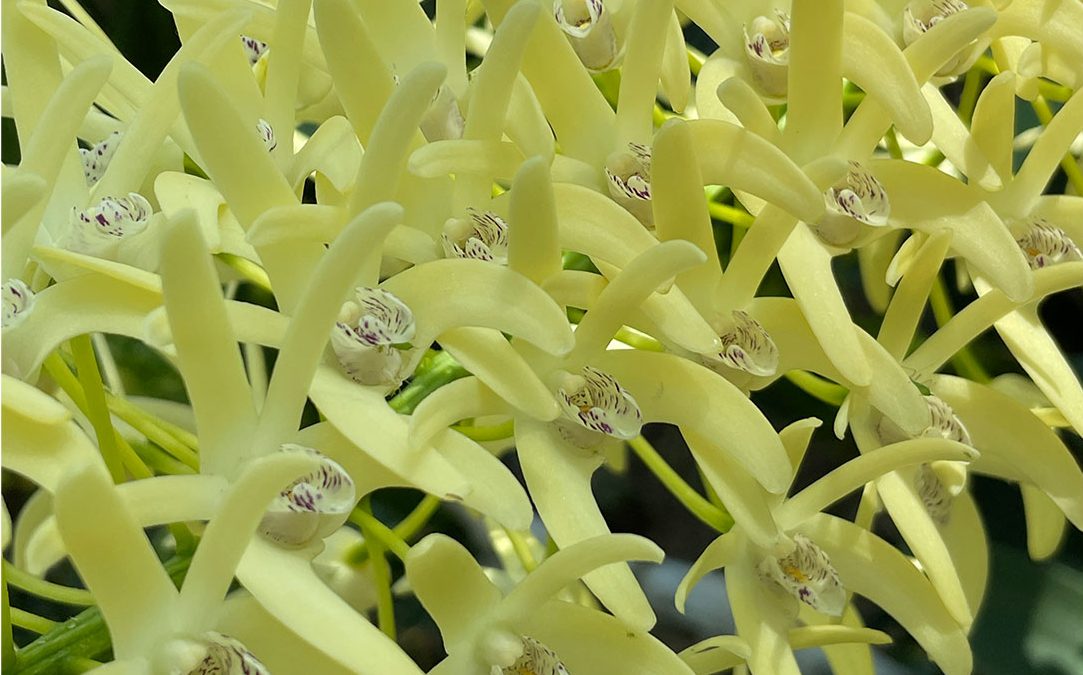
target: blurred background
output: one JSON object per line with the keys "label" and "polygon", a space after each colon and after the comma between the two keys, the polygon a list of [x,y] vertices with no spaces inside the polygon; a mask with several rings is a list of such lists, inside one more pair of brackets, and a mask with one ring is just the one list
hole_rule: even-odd
{"label": "blurred background", "polygon": [[[1027,558],[1023,509],[1017,486],[973,476],[972,487],[987,528],[991,549],[991,567],[986,602],[972,633],[977,673],[987,675],[1083,675],[1083,534],[1071,529],[1057,557],[1040,565]],[[720,573],[709,576],[691,596],[687,616],[676,612],[671,598],[689,565],[713,539],[712,531],[685,512],[634,455],[629,455],[626,469],[621,476],[603,469],[595,478],[595,493],[614,531],[639,533],[656,541],[668,554],[663,566],[636,569],[660,618],[654,634],[677,651],[709,636],[734,632]],[[120,51],[149,78],[154,79],[180,45],[170,14],[151,0],[83,0],[83,5],[119,47]],[[817,416],[826,423],[815,435],[797,480],[798,489],[857,454],[852,440],[837,441],[829,429],[837,409],[816,400],[784,379],[752,398],[778,429],[802,417]],[[140,343],[121,338],[110,338],[129,393],[184,400],[184,389],[172,368]],[[891,634],[896,643],[877,649],[877,673],[939,673],[909,636],[875,606],[858,599],[866,623]],[[1083,369],[1083,295],[1078,290],[1049,298],[1041,312],[1079,374]],[[417,602],[408,596],[398,599],[396,609],[400,642],[422,666],[432,666],[443,656],[438,633]],[[468,544],[483,564],[497,564],[483,529],[462,514],[445,506],[428,527],[449,533]],[[644,432],[669,463],[692,485],[699,485],[697,472],[680,436],[672,429],[654,424]],[[874,331],[881,319],[859,299],[863,297],[855,256],[836,258],[836,272],[859,325]],[[1022,372],[995,334],[984,335],[972,348],[991,373]],[[409,491],[383,491],[374,500],[375,513],[386,522],[395,523],[412,509],[420,497]],[[32,487],[4,472],[3,496],[14,519]],[[43,606],[12,588],[11,603],[61,621],[71,614],[59,606]],[[3,119],[3,163],[18,163],[18,141],[11,119]],[[799,653],[805,673],[829,673],[818,649]],[[789,295],[776,265],[761,288],[761,295]],[[689,45],[709,54],[715,46],[693,25],[685,30]],[[1017,133],[1039,124],[1028,104],[1017,106]],[[883,516],[877,520],[877,534],[902,547],[901,539]],[[835,514],[852,519],[857,506],[857,494],[833,507]],[[725,261],[729,250],[729,225],[718,223],[719,247]],[[1083,445],[1074,434],[1061,433],[1078,460],[1083,459]],[[60,567],[51,574],[51,579],[71,583],[76,579],[71,569]],[[1058,172],[1048,191],[1065,192],[1066,176]],[[946,88],[950,98],[960,95],[961,82]],[[17,641],[23,644],[33,636],[17,630]],[[923,327],[927,334],[936,328],[930,315]],[[954,294],[956,308],[971,298]],[[432,15],[434,0],[421,3]],[[268,298],[251,297],[254,302],[269,302]]]}

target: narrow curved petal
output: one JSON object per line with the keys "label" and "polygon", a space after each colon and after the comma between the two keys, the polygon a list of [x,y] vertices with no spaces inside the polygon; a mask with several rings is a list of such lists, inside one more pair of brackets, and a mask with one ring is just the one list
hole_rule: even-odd
{"label": "narrow curved petal", "polygon": [[947,675],[965,675],[971,671],[972,657],[965,633],[948,613],[932,586],[918,570],[899,552],[881,539],[854,524],[828,515],[818,514],[798,528],[818,544],[829,556],[846,588],[871,600],[893,616],[918,642]]}
{"label": "narrow curved petal", "polygon": [[314,458],[304,453],[278,453],[251,461],[222,499],[218,511],[207,525],[184,582],[175,610],[176,619],[182,631],[194,631],[205,625],[216,607],[224,598],[233,579],[234,572],[272,500],[297,478],[317,468],[318,464]]}
{"label": "narrow curved petal", "polygon": [[322,652],[301,641],[282,623],[265,610],[254,597],[242,591],[231,595],[224,604],[213,625],[215,630],[238,640],[273,673],[300,673],[311,672],[323,675],[344,675],[356,672],[338,663]]}
{"label": "narrow curved petal", "polygon": [[318,409],[336,429],[352,443],[389,471],[442,498],[460,502],[470,486],[448,462],[431,448],[425,447],[418,453],[409,453],[407,421],[388,407],[381,394],[355,383],[337,369],[325,365],[318,368],[309,394]]}
{"label": "narrow curved petal", "polygon": [[447,652],[451,654],[462,648],[470,650],[472,646],[463,643],[475,636],[502,599],[502,593],[485,575],[482,569],[462,544],[442,534],[432,534],[412,546],[405,562],[406,575],[412,589],[424,608],[437,624]]}
{"label": "narrow curved petal", "polygon": [[256,455],[275,451],[286,435],[293,432],[299,423],[309,387],[318,364],[325,350],[330,333],[342,306],[342,300],[357,283],[360,270],[358,250],[378,255],[383,240],[403,216],[402,206],[392,203],[381,203],[368,208],[352,220],[335,240],[316,268],[302,296],[297,310],[291,318],[270,383],[253,442]]}
{"label": "narrow curved petal", "polygon": [[[519,459],[530,494],[547,529],[556,542],[566,548],[585,540],[592,540],[591,550],[596,546],[598,554],[606,555],[605,540],[593,538],[610,533],[589,486],[591,476],[603,461],[601,456],[568,445],[550,424],[539,423],[521,416],[516,418],[516,441]],[[596,569],[601,563],[592,563],[576,574],[585,575],[584,581],[606,607],[635,630],[646,630],[655,623],[654,613],[627,565],[612,565]],[[527,594],[532,602],[539,599],[537,592],[527,592],[547,577],[548,573],[528,587],[520,583],[518,598]],[[550,590],[547,581],[545,597],[549,597],[578,576],[563,576],[554,581],[560,585]],[[562,564],[548,569],[562,569]],[[529,603],[524,600],[524,610]],[[617,557],[613,561],[627,559]]]}
{"label": "narrow curved petal", "polygon": [[792,470],[784,448],[770,424],[751,401],[727,380],[704,367],[670,354],[628,350],[605,352],[591,363],[616,378],[635,398],[643,412],[645,421],[664,421],[701,436],[722,452],[727,452],[769,492],[781,493],[788,489]]}
{"label": "narrow curved petal", "polygon": [[291,161],[286,172],[288,182],[295,191],[302,189],[305,180],[314,172],[318,172],[326,177],[337,190],[345,192],[353,184],[360,166],[362,151],[347,118],[335,115],[321,124]]}
{"label": "narrow curved petal", "polygon": [[357,137],[366,146],[384,103],[391,96],[394,86],[392,75],[381,55],[367,27],[349,0],[314,0],[314,17],[321,47],[326,55],[328,71],[334,80],[336,92]]}
{"label": "narrow curved petal", "polygon": [[[552,354],[564,354],[571,349],[573,338],[564,313],[540,288],[516,272],[478,260],[445,259],[434,261],[402,272],[382,283],[381,288],[394,294],[413,310],[417,321],[418,344],[427,344],[450,328],[470,325],[496,329],[520,337]],[[436,288],[452,288],[456,291],[449,296],[432,293]]]}
{"label": "narrow curved petal", "polygon": [[1060,348],[1043,324],[1038,314],[1037,303],[1031,303],[1016,310],[995,322],[995,328],[1020,364],[1051,402],[1061,411],[1077,433],[1083,434],[1083,387]]}
{"label": "narrow curved petal", "polygon": [[798,305],[822,348],[832,363],[847,380],[857,386],[868,386],[872,380],[870,365],[858,339],[858,331],[851,318],[833,274],[831,266],[831,254],[806,225],[799,223],[779,252],[779,264]]}
{"label": "narrow curved petal", "polygon": [[818,418],[810,417],[795,421],[781,430],[778,435],[786,451],[795,472],[800,467],[814,431],[822,425],[822,421]]}
{"label": "narrow curved petal", "polygon": [[[1003,177],[996,174],[984,152],[974,141],[971,131],[959,117],[953,105],[946,99],[941,90],[932,83],[926,83],[921,90],[933,116],[934,124],[931,142],[951,163],[967,176],[968,180],[987,190],[1000,190],[1011,174]],[[1014,134],[1009,134],[1009,144]],[[988,124],[988,117],[984,123]]]}
{"label": "narrow curved petal", "polygon": [[507,412],[507,406],[503,399],[476,377],[465,377],[444,385],[428,396],[415,409],[409,419],[409,439],[412,448],[419,448],[431,443],[433,438],[449,426],[462,420]]}
{"label": "narrow curved petal", "polygon": [[783,133],[783,145],[789,154],[802,165],[825,153],[842,129],[842,106],[840,96],[842,70],[844,27],[844,4],[842,0],[795,0],[792,5],[787,94],[788,111],[786,128]]}
{"label": "narrow curved petal", "polygon": [[807,222],[815,222],[823,214],[825,207],[821,192],[793,160],[768,141],[747,130],[723,121],[702,119],[687,122],[695,147],[702,149],[696,154],[705,185],[723,185],[755,195]]}
{"label": "narrow curved petal", "polygon": [[658,242],[634,216],[615,202],[598,192],[579,185],[557,183],[553,185],[559,231],[559,240],[562,248],[574,251],[621,268],[636,256]]}
{"label": "narrow curved petal", "polygon": [[[1020,304],[1011,300],[1004,292],[998,289],[990,289],[958,312],[944,325],[918,346],[904,361],[904,365],[919,373],[930,374],[938,370],[956,353],[1011,312],[1020,308]],[[1083,285],[1083,263],[1069,262],[1033,271],[1034,291],[1028,300],[1035,302],[1047,296]]]}
{"label": "narrow curved petal", "polygon": [[203,472],[232,475],[243,459],[251,453],[251,439],[256,426],[256,416],[243,364],[236,346],[237,341],[225,311],[217,274],[207,251],[192,211],[185,211],[171,224],[163,239],[162,275],[165,305],[180,367],[193,408],[201,441],[201,468]]}
{"label": "narrow curved petal", "polygon": [[410,173],[425,179],[450,175],[462,176],[476,182],[479,176],[500,179],[510,179],[524,162],[524,154],[514,143],[493,139],[446,139],[427,143],[412,152],[406,165]]}
{"label": "narrow curved petal", "polygon": [[525,490],[512,472],[495,456],[476,442],[455,431],[448,430],[433,440],[433,446],[461,475],[469,476],[471,489],[462,501],[468,507],[484,514],[506,528],[518,531],[528,530],[533,518],[533,509]]}
{"label": "narrow curved petal", "polygon": [[616,275],[600,294],[597,301],[581,320],[575,333],[575,347],[566,359],[575,367],[585,364],[598,352],[603,351],[622,324],[630,308],[638,306],[667,280],[684,271],[705,263],[706,255],[691,242],[677,240],[661,243],[640,254]]}
{"label": "narrow curved petal", "polygon": [[446,331],[440,337],[440,345],[470,372],[511,406],[539,420],[551,421],[561,413],[553,394],[515,348],[500,332],[489,328],[461,327]]}
{"label": "narrow curved petal", "polygon": [[318,578],[309,559],[301,552],[284,551],[273,544],[256,538],[249,544],[236,573],[241,583],[271,615],[298,636],[351,672],[361,675],[379,675],[383,673],[401,673],[405,675],[423,675],[421,671],[401,649],[337,595]]}
{"label": "narrow curved petal", "polygon": [[437,63],[423,63],[404,75],[399,86],[394,90],[380,114],[364,152],[353,193],[350,197],[348,209],[351,214],[356,214],[375,203],[393,199],[403,174],[410,151],[422,143],[419,128],[422,118],[442,83],[446,73],[445,69]]}
{"label": "narrow curved petal", "polygon": [[749,551],[744,552],[726,568],[726,587],[733,613],[738,635],[746,641],[752,650],[747,661],[750,671],[756,675],[800,675],[788,638],[793,619],[786,605],[797,602],[781,591],[768,586],[757,569]]}
{"label": "narrow curved petal", "polygon": [[1059,506],[1039,488],[1029,484],[1020,483],[1027,529],[1027,544],[1030,557],[1036,561],[1046,560],[1058,550],[1066,532],[1066,520]]}
{"label": "narrow curved petal", "polygon": [[508,266],[539,285],[560,272],[561,264],[557,209],[548,164],[542,157],[533,157],[521,166],[512,184],[509,211],[508,254]]}
{"label": "narrow curved petal", "polygon": [[981,607],[988,581],[990,549],[985,528],[975,502],[969,490],[965,489],[955,497],[954,507],[951,519],[943,528],[943,535],[956,568],[968,603],[975,613]]}
{"label": "narrow curved petal", "polygon": [[[986,458],[997,461],[991,468],[1005,467],[1015,475],[1004,476],[1013,480],[1022,478],[1045,492],[1077,527],[1083,528],[1083,472],[1056,434],[1024,406],[1013,399],[989,387],[951,376],[941,375],[934,378],[931,385],[934,394],[949,404],[970,433],[973,444]],[[979,459],[973,468],[983,472],[983,462]]]}
{"label": "narrow curved petal", "polygon": [[386,61],[398,65],[405,73],[425,61],[433,61],[437,57],[434,45],[434,32],[432,24],[421,7],[408,3],[388,3],[381,0],[359,0],[354,3],[371,31],[378,48]]}
{"label": "narrow curved petal", "polygon": [[[143,528],[178,522],[209,520],[218,509],[221,498],[228,488],[228,482],[222,477],[205,475],[174,475],[127,482],[117,486],[117,491],[133,519]],[[50,515],[35,528],[26,543],[26,568],[32,573],[41,575],[67,555],[55,518]]]}
{"label": "narrow curved petal", "polygon": [[977,451],[966,445],[945,439],[919,438],[893,444],[869,451],[833,470],[786,501],[777,514],[783,527],[793,527],[852,492],[895,470],[936,461],[972,461],[978,457]]}
{"label": "narrow curved petal", "polygon": [[618,147],[625,147],[628,143],[649,144],[653,131],[651,113],[656,99],[669,20],[673,10],[673,0],[661,0],[656,2],[636,3],[624,44],[625,55],[621,71],[622,76],[617,106],[616,128]]}
{"label": "narrow curved petal", "polygon": [[[270,42],[274,47],[267,55],[266,78],[264,85],[264,108],[266,120],[273,132],[286,139],[290,139],[296,127],[296,102],[302,70],[302,53],[312,0],[281,0],[275,6],[275,22]],[[270,152],[280,166],[286,166],[293,155],[293,142],[284,142],[276,145]]]}
{"label": "narrow curved petal", "polygon": [[[247,230],[263,212],[270,208],[297,204],[298,199],[257,135],[251,131],[255,122],[246,123],[226,93],[206,69],[195,64],[185,64],[178,79],[181,107],[207,172],[224,197],[243,228]],[[288,313],[294,310],[308,274],[322,253],[322,245],[314,242],[302,245],[295,243],[288,247],[264,247],[259,253],[271,279],[279,305]]]}
{"label": "narrow curved petal", "polygon": [[[72,143],[79,125],[108,77],[111,67],[110,60],[102,56],[80,64],[61,82],[54,95],[41,113],[38,130],[24,141],[22,163],[19,169],[42,178],[48,186],[55,188],[63,164],[72,154]],[[2,266],[4,279],[20,276],[47,205],[39,200],[36,206],[27,208],[26,218],[9,222],[6,208]]]}
{"label": "narrow curved petal", "polygon": [[3,375],[2,431],[4,454],[4,468],[24,476],[51,492],[55,491],[67,472],[82,466],[104,466],[97,450],[90,440],[72,420],[69,412],[58,402],[36,388],[8,376]]}
{"label": "narrow curved petal", "polygon": [[685,123],[670,122],[658,133],[653,146],[651,192],[655,227],[661,241],[683,239],[696,245],[706,256],[706,263],[684,272],[678,278],[678,285],[690,298],[696,306],[705,309],[712,303],[714,293],[721,277],[721,270],[705,197],[701,188],[704,182],[697,165],[686,160],[696,154],[691,135]]}
{"label": "narrow curved petal", "polygon": [[744,663],[751,654],[751,649],[745,640],[737,636],[716,636],[702,641],[691,646],[680,652],[681,659],[698,675],[707,675],[734,668]]}
{"label": "narrow curved petal", "polygon": [[747,473],[724,453],[717,452],[717,445],[686,429],[682,434],[707,481],[716,492],[728,511],[750,541],[766,550],[774,550],[779,544],[782,536],[771,508],[774,495],[767,493],[756,483],[750,480]]}
{"label": "narrow curved petal", "polygon": [[522,632],[551,648],[571,673],[588,673],[592,675],[623,675],[634,672],[640,675],[692,675],[692,670],[682,660],[660,641],[647,633],[630,633],[625,625],[617,618],[596,610],[560,600],[552,600],[534,608],[516,627]]}
{"label": "narrow curved petal", "polygon": [[933,133],[933,118],[921,94],[918,84],[905,58],[892,39],[876,24],[854,12],[846,12],[843,24],[841,73],[887,109],[894,124],[907,139],[919,146],[927,143]]}
{"label": "narrow curved petal", "polygon": [[115,657],[122,660],[148,653],[163,637],[164,622],[175,605],[177,592],[150,544],[103,469],[97,465],[74,469],[59,486],[55,496],[55,512],[61,536],[77,571],[93,594],[109,628]]}
{"label": "narrow curved petal", "polygon": [[881,325],[877,340],[889,354],[899,360],[905,356],[923,314],[933,283],[937,278],[945,256],[951,244],[952,236],[951,231],[942,231],[931,236],[915,256],[898,285]]}
{"label": "narrow curved petal", "polygon": [[184,43],[155,81],[149,94],[139,107],[103,176],[93,189],[93,196],[104,196],[137,190],[151,168],[155,155],[167,137],[180,111],[177,90],[178,75],[186,63],[208,60],[230,40],[236,39],[247,18],[243,13],[234,11],[222,13],[204,25]]}
{"label": "narrow curved petal", "polygon": [[736,548],[739,544],[739,535],[727,533],[717,538],[710,543],[691,566],[677,588],[675,595],[675,605],[679,612],[684,613],[688,596],[698,583],[709,573],[727,566],[736,559],[738,552]]}
{"label": "narrow curved petal", "polygon": [[1013,140],[1015,129],[1015,95],[1017,83],[1015,73],[1007,70],[997,75],[985,86],[976,104],[971,123],[970,135],[975,152],[968,153],[967,174],[979,176],[985,171],[992,169],[1004,184],[1012,179]]}
{"label": "narrow curved petal", "polygon": [[[545,12],[538,22],[522,60],[522,71],[530,83],[562,147],[564,153],[595,167],[603,166],[606,157],[615,145],[614,113],[590,77],[552,16]],[[486,12],[497,27],[515,3],[511,0],[486,0]]]}
{"label": "narrow curved petal", "polygon": [[998,198],[998,203],[1006,206],[1013,205],[1020,214],[1024,213],[1043,191],[1076,137],[1083,131],[1083,96],[1073,95],[1056,114],[1034,144],[1012,182]]}

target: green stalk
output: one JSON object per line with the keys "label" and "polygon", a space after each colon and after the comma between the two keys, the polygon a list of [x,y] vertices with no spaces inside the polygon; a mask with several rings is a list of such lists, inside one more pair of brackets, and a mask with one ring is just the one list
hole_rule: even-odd
{"label": "green stalk", "polygon": [[[372,516],[370,498],[366,496],[351,516],[351,520],[360,526],[368,551],[377,597],[377,619],[380,630],[392,640],[396,640],[396,631],[393,598],[391,588],[391,576],[390,567],[385,556],[385,551],[380,539],[371,526],[372,521],[379,522]],[[371,520],[363,518],[353,519],[359,513],[367,515]]]}
{"label": "green stalk", "polygon": [[10,620],[13,625],[33,632],[38,634],[43,635],[55,629],[59,624],[56,622],[24,610],[14,607],[10,607]]}
{"label": "green stalk", "polygon": [[[991,378],[979,361],[971,352],[969,346],[965,346],[951,357],[951,363],[959,375],[980,383],[989,382]],[[938,327],[943,326],[954,317],[955,312],[942,277],[938,276],[934,282],[929,297],[930,306]]]}
{"label": "green stalk", "polygon": [[505,528],[503,529],[510,541],[517,558],[518,558],[524,569],[528,574],[537,568],[538,563],[535,558],[526,539],[518,532]]}
{"label": "green stalk", "polygon": [[795,370],[784,375],[789,381],[813,397],[834,407],[840,407],[848,394],[848,390],[842,386],[806,371]]}
{"label": "green stalk", "polygon": [[6,583],[12,585],[38,597],[64,604],[78,606],[89,606],[96,604],[93,595],[87,590],[57,584],[35,577],[4,559],[0,562]]}
{"label": "green stalk", "polygon": [[2,640],[2,656],[1,661],[4,675],[14,671],[16,655],[13,636],[10,605],[6,578],[0,585],[2,589],[2,606],[0,606],[0,640]]}
{"label": "green stalk", "polygon": [[419,372],[410,383],[389,401],[389,405],[397,412],[409,415],[424,398],[443,385],[467,375],[468,371],[459,364],[455,360],[449,353],[441,351],[433,353],[427,364],[422,364],[428,366],[423,370],[419,367]]}
{"label": "green stalk", "polygon": [[439,509],[442,502],[439,498],[427,494],[419,503],[410,514],[409,514],[392,529],[397,537],[405,541],[409,541],[417,535]]}
{"label": "green stalk", "polygon": [[475,441],[482,442],[500,440],[512,437],[514,434],[514,420],[510,419],[498,425],[486,426],[457,425],[450,427],[454,430]]}
{"label": "green stalk", "polygon": [[372,514],[371,508],[363,501],[350,515],[349,520],[360,527],[365,535],[366,540],[373,536],[378,540],[382,548],[392,553],[399,559],[404,561],[410,550],[410,546],[395,534],[395,532]]}
{"label": "green stalk", "polygon": [[704,523],[721,533],[727,532],[734,526],[734,520],[727,511],[712,504],[681,478],[665,461],[643,436],[639,436],[627,442],[631,449],[685,509]]}
{"label": "green stalk", "polygon": [[[106,392],[106,401],[110,411],[142,434],[149,440],[161,448],[175,459],[197,472],[199,468],[199,458],[192,446],[186,443],[164,426],[163,421],[141,409],[123,398]],[[194,435],[184,432],[193,441],[197,440]]]}
{"label": "green stalk", "polygon": [[[1060,164],[1077,194],[1083,195],[1083,171],[1076,162],[1073,156],[1069,153],[1062,158]],[[1046,100],[1040,96],[1032,102],[1032,106],[1040,122],[1046,127],[1053,120],[1053,114]]]}

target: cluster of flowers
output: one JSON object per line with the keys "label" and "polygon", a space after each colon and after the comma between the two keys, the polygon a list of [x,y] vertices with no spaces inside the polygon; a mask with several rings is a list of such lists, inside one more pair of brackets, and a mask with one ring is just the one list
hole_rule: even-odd
{"label": "cluster of flowers", "polygon": [[[68,557],[88,589],[61,589],[98,606],[112,650],[79,653],[64,624],[9,657],[30,670],[112,653],[100,673],[421,673],[392,638],[386,553],[402,558],[408,586],[439,626],[448,656],[432,673],[471,675],[707,674],[734,667],[762,675],[797,673],[793,649],[823,645],[840,673],[871,672],[868,646],[887,637],[864,626],[850,599],[855,592],[883,607],[948,675],[971,672],[967,633],[982,602],[988,565],[984,528],[967,485],[972,471],[1020,484],[1032,558],[1052,556],[1068,522],[1083,528],[1083,474],[1057,433],[1083,433],[1083,388],[1037,316],[1044,296],[1083,284],[1083,196],[1042,195],[1060,165],[1078,191],[1083,175],[1069,152],[1083,127],[1083,4],[1075,0],[437,0],[434,21],[412,0],[166,0],[184,45],[153,83],[127,62],[74,0],[63,15],[41,0],[3,1],[4,116],[15,119],[22,162],[3,168],[3,467],[38,486],[12,527],[4,510],[9,582],[58,593],[41,575]],[[723,567],[738,635],[718,636],[676,654],[649,634],[656,617],[627,562],[662,560],[651,540],[611,533],[590,489],[593,472],[631,448],[659,464],[639,432],[648,421],[676,425],[702,472],[710,500],[666,471],[658,472],[685,506],[719,532],[678,589],[677,607],[706,572]],[[818,418],[775,430],[748,395],[785,377],[837,399],[836,435],[852,435],[862,453],[795,494],[790,488]],[[436,533],[409,545],[425,513],[391,531],[372,516],[367,495],[393,485],[429,494],[419,510],[452,500],[488,522],[494,541],[517,553],[500,573],[484,570],[460,543]],[[177,366],[191,405],[124,395],[104,333],[138,339]],[[875,338],[854,323],[832,271],[832,258],[853,255],[860,265],[866,300],[884,317]],[[1028,375],[995,378],[957,356],[993,327]],[[926,337],[919,329],[927,300],[943,309],[945,260],[978,297]],[[1044,123],[1017,169],[1012,162],[1017,99],[1032,102]],[[163,565],[143,530],[167,525],[178,556]],[[793,297],[756,297],[761,282],[776,260]],[[682,27],[691,21],[718,46],[707,59],[686,48]],[[895,522],[908,554],[869,531],[877,513]],[[853,522],[822,511],[858,489],[863,499]],[[236,299],[242,283],[273,293],[273,308]],[[528,533],[536,510],[552,543],[548,557]],[[734,233],[732,255],[720,257],[711,222]],[[525,487],[497,457],[515,447]],[[962,104],[951,105],[940,87],[964,79]],[[319,422],[301,425],[309,401]],[[938,373],[954,358],[959,376]]]}

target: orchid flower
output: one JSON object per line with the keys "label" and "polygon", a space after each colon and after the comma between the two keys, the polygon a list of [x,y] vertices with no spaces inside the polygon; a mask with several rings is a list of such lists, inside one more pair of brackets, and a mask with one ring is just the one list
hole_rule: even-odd
{"label": "orchid flower", "polygon": [[538,675],[557,675],[576,672],[609,673],[689,673],[689,669],[675,655],[648,634],[631,632],[611,615],[554,598],[560,590],[588,572],[615,562],[630,560],[661,561],[661,551],[647,541],[628,535],[605,535],[583,541],[563,549],[548,558],[506,595],[490,582],[478,564],[460,544],[442,535],[431,535],[412,548],[406,563],[407,577],[422,604],[438,624],[449,656],[430,672],[446,674],[493,672]]}
{"label": "orchid flower", "polygon": [[[688,593],[707,572],[724,567],[738,632],[748,645],[747,663],[753,673],[798,673],[787,636],[800,603],[820,614],[841,616],[851,593],[861,594],[880,605],[907,629],[946,673],[968,673],[972,664],[964,633],[948,612],[928,580],[889,544],[852,523],[819,511],[849,492],[899,466],[915,466],[937,458],[949,461],[970,461],[977,457],[975,450],[950,440],[906,440],[850,461],[789,498],[763,493],[734,500],[736,527],[710,544],[689,572],[677,592],[677,608],[682,609]],[[780,434],[795,465],[799,463],[818,420],[796,422]],[[716,481],[720,487],[732,482],[735,490],[749,491],[740,481]]]}

